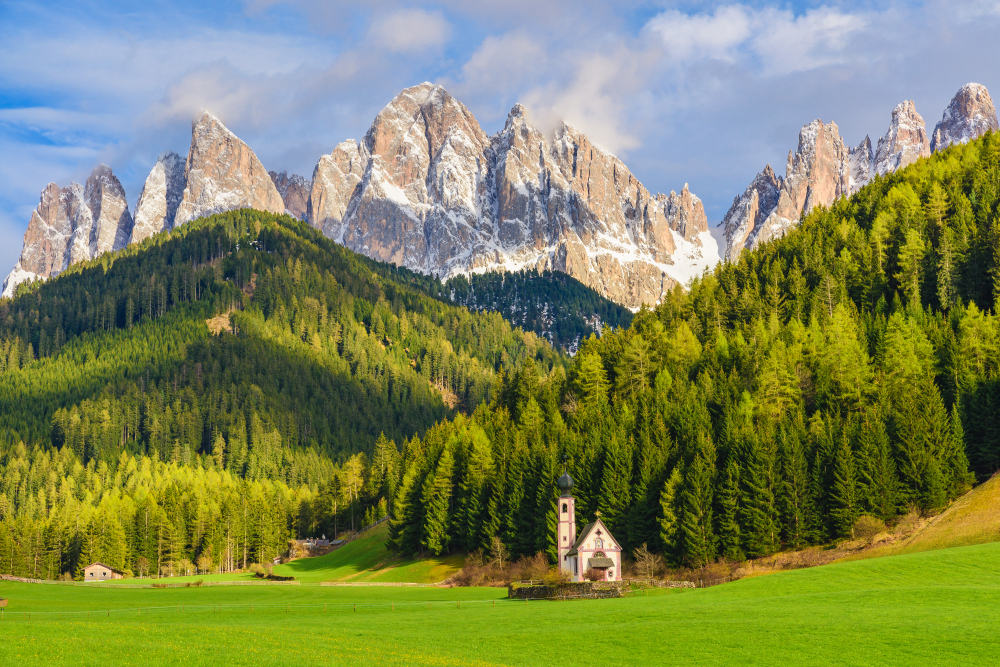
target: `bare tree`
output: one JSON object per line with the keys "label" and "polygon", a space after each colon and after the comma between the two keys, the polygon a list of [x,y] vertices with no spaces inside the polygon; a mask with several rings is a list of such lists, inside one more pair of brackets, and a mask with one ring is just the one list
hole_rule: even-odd
{"label": "bare tree", "polygon": [[491,550],[491,559],[490,564],[495,566],[501,570],[504,566],[505,562],[509,560],[509,551],[498,536],[494,535],[492,539]]}
{"label": "bare tree", "polygon": [[647,579],[652,579],[655,573],[662,564],[662,557],[649,551],[646,542],[639,547],[633,553],[636,568],[641,575]]}

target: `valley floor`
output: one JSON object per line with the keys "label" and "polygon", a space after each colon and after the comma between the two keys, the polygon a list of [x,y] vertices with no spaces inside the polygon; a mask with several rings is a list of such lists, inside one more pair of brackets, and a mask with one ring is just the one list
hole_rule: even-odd
{"label": "valley floor", "polygon": [[335,588],[305,585],[295,586],[125,590],[0,582],[0,597],[11,598],[0,623],[0,664],[223,664],[496,665],[552,665],[560,658],[615,664],[773,665],[778,664],[898,665],[995,664],[1000,660],[1000,542],[823,566],[748,579],[706,589],[654,592],[624,599],[518,603],[505,600],[503,588]]}

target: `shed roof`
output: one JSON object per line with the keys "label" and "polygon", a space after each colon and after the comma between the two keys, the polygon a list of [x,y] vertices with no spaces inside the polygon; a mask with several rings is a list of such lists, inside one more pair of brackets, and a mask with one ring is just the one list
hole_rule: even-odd
{"label": "shed roof", "polygon": [[613,559],[605,557],[589,558],[588,561],[588,568],[596,568],[600,569],[614,567],[615,563]]}
{"label": "shed roof", "polygon": [[84,568],[85,570],[96,566],[100,566],[119,574],[123,574],[122,571],[110,566],[100,562],[95,562],[89,565]]}

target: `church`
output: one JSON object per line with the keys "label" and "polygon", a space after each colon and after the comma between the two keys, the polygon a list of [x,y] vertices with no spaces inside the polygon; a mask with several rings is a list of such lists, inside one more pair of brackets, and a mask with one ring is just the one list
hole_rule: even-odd
{"label": "church", "polygon": [[573,490],[574,481],[566,471],[558,480],[558,486],[561,492],[558,504],[559,515],[557,533],[559,568],[569,573],[573,582],[585,581],[585,573],[589,570],[593,570],[599,575],[597,581],[621,581],[621,548],[601,520],[599,512],[594,522],[586,524],[577,538]]}

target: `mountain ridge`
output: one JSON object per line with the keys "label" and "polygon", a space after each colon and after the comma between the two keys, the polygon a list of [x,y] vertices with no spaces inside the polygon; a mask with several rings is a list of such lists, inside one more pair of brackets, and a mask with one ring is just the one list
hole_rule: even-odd
{"label": "mountain ridge", "polygon": [[876,177],[893,173],[954,143],[965,143],[999,127],[993,102],[984,86],[970,82],[958,90],[936,127],[932,137],[928,136],[925,123],[912,100],[905,100],[892,109],[889,129],[878,140],[874,152],[869,135],[855,148],[847,148],[835,122],[825,124],[817,118],[800,129],[797,150],[789,151],[785,177],[776,176],[769,164],[757,174],[742,195],[737,196],[718,226],[725,228],[726,246],[723,256],[728,261],[735,261],[743,251],[783,235],[799,223],[801,217],[818,205],[829,206],[838,198],[851,195]]}
{"label": "mountain ridge", "polygon": [[[131,218],[123,189],[109,167],[101,164],[90,177],[111,187],[47,186],[29,222],[21,257],[5,281],[3,295],[11,297],[21,281],[50,278],[73,263],[139,241],[200,216],[247,207],[303,218],[330,238],[368,256],[443,278],[494,271],[557,270],[571,275],[604,296],[633,310],[660,302],[674,285],[683,285],[719,260],[718,243],[711,237],[702,201],[687,188],[653,196],[619,159],[564,122],[548,138],[536,129],[520,103],[511,108],[502,130],[488,137],[467,107],[440,86],[426,82],[404,90],[379,112],[362,141],[346,140],[318,159],[311,178],[266,170],[254,152],[209,111],[192,121],[192,140],[186,161],[171,151],[162,152],[146,180]],[[995,109],[986,87],[971,82],[960,89],[930,136],[911,99],[894,107],[889,128],[874,147],[868,136],[855,148],[847,147],[836,124],[814,120],[801,128],[797,149],[789,152],[784,177],[766,165],[718,223],[725,228],[724,260],[734,261],[741,252],[784,234],[814,207],[853,193],[874,178],[890,173],[951,144],[965,142],[998,127]],[[119,214],[116,224],[101,209]]]}

